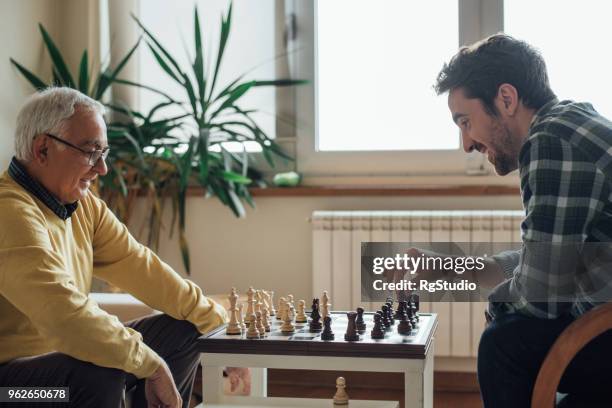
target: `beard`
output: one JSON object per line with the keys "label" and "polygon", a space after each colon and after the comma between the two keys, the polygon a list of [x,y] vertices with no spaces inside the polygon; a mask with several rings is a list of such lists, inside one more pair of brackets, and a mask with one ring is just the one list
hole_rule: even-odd
{"label": "beard", "polygon": [[503,176],[517,169],[518,167],[518,157],[521,146],[517,146],[517,141],[513,138],[507,125],[500,120],[495,120],[491,132],[492,133],[490,154],[488,159],[494,167],[497,174]]}

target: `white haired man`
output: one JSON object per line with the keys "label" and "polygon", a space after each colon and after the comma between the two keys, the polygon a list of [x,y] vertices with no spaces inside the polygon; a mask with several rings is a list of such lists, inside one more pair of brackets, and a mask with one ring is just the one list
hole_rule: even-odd
{"label": "white haired man", "polygon": [[[119,407],[125,389],[136,387],[134,406],[187,407],[199,358],[194,342],[200,335],[224,323],[226,314],[222,307],[205,297],[197,285],[182,278],[150,250],[137,242],[100,199],[90,193],[89,188],[96,178],[107,173],[106,160],[108,149],[103,105],[76,91],[68,88],[51,88],[30,96],[18,115],[15,139],[16,154],[6,172],[0,176],[0,370],[0,386],[69,387],[70,406],[87,407]],[[102,310],[88,297],[92,275],[109,282],[164,313],[123,324]]]}

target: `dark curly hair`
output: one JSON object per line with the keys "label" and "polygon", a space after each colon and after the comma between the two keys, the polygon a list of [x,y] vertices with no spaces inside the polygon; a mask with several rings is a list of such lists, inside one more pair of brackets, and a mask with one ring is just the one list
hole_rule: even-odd
{"label": "dark curly hair", "polygon": [[550,87],[545,61],[537,50],[525,42],[516,39],[508,35],[500,33],[488,37],[469,46],[461,47],[457,54],[453,56],[449,62],[445,64],[438,75],[434,89],[438,95],[457,88],[462,88],[467,98],[476,98],[481,100],[486,111],[494,117],[498,114],[494,101],[500,85],[506,83],[513,85],[517,90],[519,98],[525,106],[536,110],[556,96]]}

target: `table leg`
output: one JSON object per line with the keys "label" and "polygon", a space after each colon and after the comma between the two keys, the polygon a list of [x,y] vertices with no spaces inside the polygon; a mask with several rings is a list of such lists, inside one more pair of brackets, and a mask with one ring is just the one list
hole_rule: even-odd
{"label": "table leg", "polygon": [[223,396],[223,367],[207,365],[205,358],[201,357],[202,371],[202,395],[204,404],[220,403]]}
{"label": "table leg", "polygon": [[423,371],[416,371],[408,369],[404,370],[404,380],[405,384],[404,389],[405,396],[404,401],[404,407],[409,408],[433,408],[433,370],[434,360],[433,343],[424,362]]}
{"label": "table leg", "polygon": [[251,391],[250,395],[258,397],[267,397],[267,368],[250,368],[251,372]]}

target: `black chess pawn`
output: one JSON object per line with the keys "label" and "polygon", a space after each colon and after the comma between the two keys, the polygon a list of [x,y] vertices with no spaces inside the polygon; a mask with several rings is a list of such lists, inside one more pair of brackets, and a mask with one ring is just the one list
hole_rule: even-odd
{"label": "black chess pawn", "polygon": [[406,313],[406,301],[399,301],[398,304],[398,306],[395,312],[394,317],[394,318],[399,320],[401,316],[401,315]]}
{"label": "black chess pawn", "polygon": [[318,301],[314,302],[313,300],[313,309],[311,313],[311,319],[309,325],[309,331],[312,332],[317,332],[321,331],[322,327],[321,320],[320,322],[321,316],[319,312],[319,306],[318,299],[315,299]]}
{"label": "black chess pawn", "polygon": [[357,331],[361,334],[363,334],[366,330],[366,325],[363,318],[364,309],[358,306],[357,311],[356,325]]}
{"label": "black chess pawn", "polygon": [[383,305],[382,307],[380,312],[379,310],[380,314],[381,312],[382,322],[385,328],[385,330],[391,330],[391,323],[388,317],[389,316],[388,309],[388,305]]}
{"label": "black chess pawn", "polygon": [[348,312],[347,314],[348,320],[347,329],[344,337],[345,341],[359,341],[360,337],[357,331],[356,325],[356,321],[357,313],[355,312]]}
{"label": "black chess pawn", "polygon": [[374,326],[372,330],[371,331],[370,335],[372,339],[383,339],[385,335],[385,332],[383,328],[382,317],[380,313],[376,312],[374,315]]}
{"label": "black chess pawn", "polygon": [[335,336],[331,328],[331,317],[327,316],[324,319],[324,321],[323,326],[324,324],[323,330],[321,334],[321,339],[324,340],[334,340]]}
{"label": "black chess pawn", "polygon": [[420,300],[419,299],[419,295],[415,294],[413,294],[412,297],[412,305],[414,313],[413,314],[418,323],[419,320],[419,304]]}
{"label": "black chess pawn", "polygon": [[317,312],[319,309],[319,299],[317,298],[313,298],[311,309],[311,319],[312,317],[312,312],[313,314],[316,308]]}
{"label": "black chess pawn", "polygon": [[417,322],[414,315],[415,313],[414,309],[412,308],[410,303],[409,302],[407,309],[407,319],[414,330],[416,327]]}
{"label": "black chess pawn", "polygon": [[387,302],[386,304],[388,308],[387,307],[387,312],[388,318],[392,326],[395,322],[395,320],[393,316],[393,311],[392,302]]}
{"label": "black chess pawn", "polygon": [[398,334],[406,336],[410,334],[412,330],[412,326],[407,317],[405,314],[402,314],[397,330]]}

